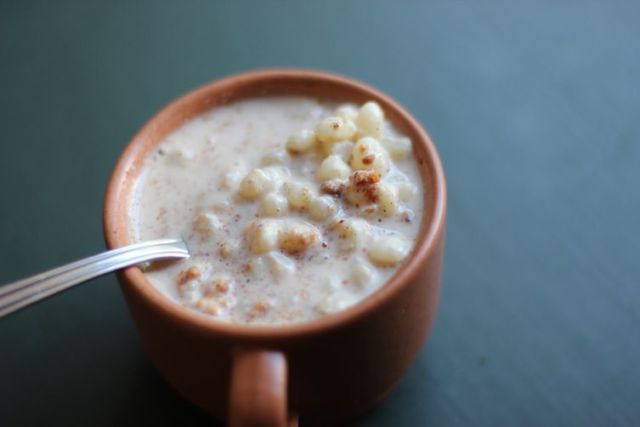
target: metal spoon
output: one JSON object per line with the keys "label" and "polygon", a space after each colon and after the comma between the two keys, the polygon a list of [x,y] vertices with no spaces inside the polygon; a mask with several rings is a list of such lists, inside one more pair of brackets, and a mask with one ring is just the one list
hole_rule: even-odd
{"label": "metal spoon", "polygon": [[189,258],[189,252],[184,242],[180,239],[163,239],[129,245],[76,261],[62,266],[0,287],[0,318],[29,305],[81,283],[122,268],[148,261],[165,258]]}

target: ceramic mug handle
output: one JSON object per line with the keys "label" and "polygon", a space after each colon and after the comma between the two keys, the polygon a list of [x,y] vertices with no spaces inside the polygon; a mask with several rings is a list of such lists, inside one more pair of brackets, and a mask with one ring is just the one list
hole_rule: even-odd
{"label": "ceramic mug handle", "polygon": [[287,361],[283,353],[274,351],[256,350],[243,350],[234,354],[230,388],[229,413],[229,422],[231,427],[290,427],[297,426],[297,419],[289,419],[287,406]]}

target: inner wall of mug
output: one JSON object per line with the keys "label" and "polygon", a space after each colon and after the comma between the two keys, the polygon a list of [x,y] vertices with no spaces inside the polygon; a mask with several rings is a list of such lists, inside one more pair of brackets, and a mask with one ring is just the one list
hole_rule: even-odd
{"label": "inner wall of mug", "polygon": [[[216,82],[195,90],[176,100],[151,119],[132,141],[123,154],[121,161],[127,161],[124,165],[124,179],[118,183],[119,187],[116,196],[118,219],[114,237],[118,245],[131,244],[131,205],[137,181],[141,174],[144,161],[169,134],[193,118],[222,106],[244,99],[263,97],[289,95],[307,96],[325,101],[363,103],[374,99],[381,105],[387,118],[397,130],[411,139],[414,144],[414,152],[424,186],[424,208],[422,221],[417,241],[412,253],[393,276],[370,296],[351,307],[336,313],[329,314],[321,318],[299,323],[307,324],[331,317],[361,305],[387,287],[404,268],[407,263],[424,244],[436,215],[437,192],[435,159],[433,159],[427,149],[428,138],[417,123],[396,103],[369,87],[335,76],[314,73],[296,72],[294,76],[284,72],[266,75],[262,78],[256,78],[251,73]],[[189,310],[166,296],[149,281],[138,268],[135,276],[144,279],[143,287],[149,287],[162,298],[184,310]],[[270,326],[243,325],[252,328],[262,328]],[[290,326],[285,324],[278,328]]]}

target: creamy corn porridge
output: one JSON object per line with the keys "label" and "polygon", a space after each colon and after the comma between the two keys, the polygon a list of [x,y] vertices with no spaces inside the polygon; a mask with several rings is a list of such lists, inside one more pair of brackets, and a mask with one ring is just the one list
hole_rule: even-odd
{"label": "creamy corn porridge", "polygon": [[310,320],[351,306],[374,292],[390,278],[414,246],[423,213],[423,188],[409,139],[395,132],[377,103],[369,102],[362,106],[330,104],[304,97],[273,97],[242,101],[211,111],[188,122],[168,136],[146,160],[131,205],[131,230],[136,240],[183,236],[192,255],[188,260],[149,266],[145,271],[150,281],[172,299],[215,319],[240,323],[284,323]]}

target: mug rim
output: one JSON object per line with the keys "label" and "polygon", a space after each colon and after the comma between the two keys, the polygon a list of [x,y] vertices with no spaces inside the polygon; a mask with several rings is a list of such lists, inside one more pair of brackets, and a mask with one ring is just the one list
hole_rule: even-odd
{"label": "mug rim", "polygon": [[295,68],[276,68],[243,72],[229,75],[200,86],[173,100],[150,118],[129,142],[118,159],[108,183],[104,201],[103,220],[105,240],[108,248],[112,249],[129,243],[128,223],[126,215],[119,213],[119,207],[128,194],[121,191],[124,183],[128,180],[133,161],[140,156],[144,157],[149,152],[140,149],[147,137],[162,121],[184,109],[188,105],[201,101],[202,97],[231,86],[236,87],[275,79],[312,80],[344,87],[376,100],[382,100],[419,139],[411,142],[423,144],[426,154],[423,164],[418,165],[422,177],[424,168],[430,169],[431,189],[433,193],[433,213],[429,222],[425,223],[427,216],[423,218],[417,241],[408,258],[391,277],[378,289],[361,301],[343,310],[308,321],[277,324],[247,324],[218,321],[173,301],[150,282],[139,267],[133,266],[121,271],[127,286],[167,317],[199,333],[227,336],[249,340],[266,340],[311,335],[352,324],[372,312],[404,287],[416,276],[435,249],[440,236],[444,231],[447,199],[445,176],[439,155],[428,133],[401,105],[386,94],[364,83],[348,77],[329,72]]}

